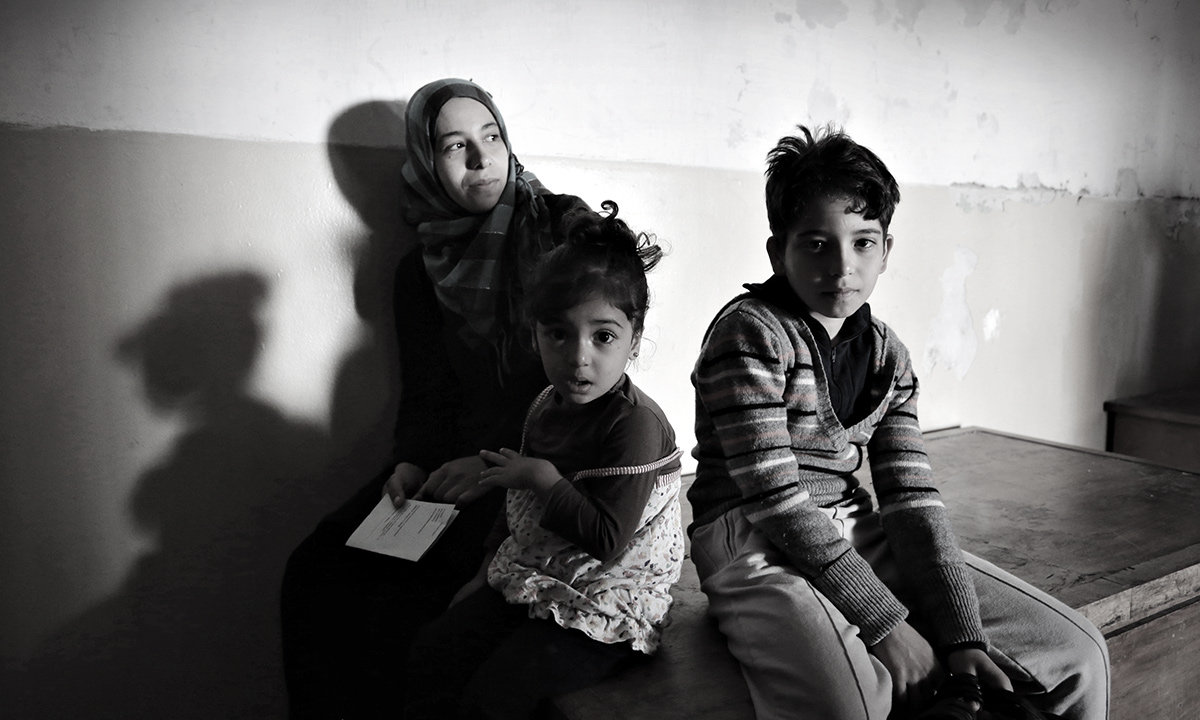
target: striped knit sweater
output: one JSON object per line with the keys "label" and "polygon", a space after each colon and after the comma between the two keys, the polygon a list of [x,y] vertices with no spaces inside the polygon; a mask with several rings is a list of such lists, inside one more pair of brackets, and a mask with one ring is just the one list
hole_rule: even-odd
{"label": "striped knit sweater", "polygon": [[987,647],[974,590],[955,540],[926,455],[916,413],[917,384],[907,349],[886,325],[872,317],[871,373],[863,392],[870,394],[870,414],[848,429],[839,422],[830,403],[827,381],[811,331],[796,315],[752,293],[737,298],[722,310],[708,331],[691,379],[696,391],[697,476],[688,494],[696,518],[688,533],[737,506],[859,630],[866,645],[875,645],[908,615],[907,610],[820,510],[864,491],[853,474],[867,457],[889,547],[930,625],[931,643],[942,650],[966,644]]}

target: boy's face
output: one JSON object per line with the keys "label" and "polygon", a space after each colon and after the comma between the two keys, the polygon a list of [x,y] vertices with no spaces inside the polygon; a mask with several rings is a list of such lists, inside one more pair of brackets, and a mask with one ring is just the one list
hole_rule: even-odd
{"label": "boy's face", "polygon": [[861,213],[851,212],[851,200],[841,197],[826,197],[810,203],[804,213],[794,221],[783,238],[772,236],[766,243],[774,273],[785,277],[793,290],[809,308],[812,315],[836,336],[843,320],[857,311],[871,295],[879,275],[885,270],[893,239],[891,235],[885,235],[879,219],[866,220]]}

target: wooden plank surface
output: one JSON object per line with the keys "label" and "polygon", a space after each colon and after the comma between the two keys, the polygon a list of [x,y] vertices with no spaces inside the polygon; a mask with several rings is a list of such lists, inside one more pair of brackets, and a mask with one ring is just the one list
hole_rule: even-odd
{"label": "wooden plank surface", "polygon": [[935,474],[962,548],[996,564],[1084,613],[1104,631],[1111,631],[1200,594],[1200,476],[1126,457],[970,428],[931,434],[926,443]]}

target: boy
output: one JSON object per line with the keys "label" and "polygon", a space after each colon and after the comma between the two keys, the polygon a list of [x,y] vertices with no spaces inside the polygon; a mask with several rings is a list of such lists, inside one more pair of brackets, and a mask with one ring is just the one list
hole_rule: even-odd
{"label": "boy", "polygon": [[[938,696],[939,705],[958,703],[973,716],[979,699],[976,677],[990,698],[1014,687],[1041,709],[1070,718],[1106,718],[1108,701],[1108,658],[1102,635],[1081,615],[995,567],[958,549],[925,454],[916,413],[917,384],[906,348],[886,325],[872,317],[867,301],[895,243],[887,228],[900,195],[896,182],[876,155],[833,128],[812,133],[801,125],[801,135],[784,137],[768,156],[766,195],[770,229],[767,249],[774,275],[723,307],[707,332],[692,378],[697,400],[697,473],[688,497],[693,507],[692,554],[713,614],[743,670],[758,718],[884,718],[925,708],[948,671],[957,677]],[[867,455],[879,511],[854,475]]]}

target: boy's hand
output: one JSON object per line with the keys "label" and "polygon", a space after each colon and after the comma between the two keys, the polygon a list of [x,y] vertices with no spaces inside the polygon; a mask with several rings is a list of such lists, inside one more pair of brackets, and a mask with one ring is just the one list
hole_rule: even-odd
{"label": "boy's hand", "polygon": [[974,675],[978,678],[981,684],[1009,691],[1013,689],[1011,681],[999,668],[984,651],[972,648],[967,648],[953,651],[947,657],[946,663],[949,672],[956,674],[962,673]]}
{"label": "boy's hand", "polygon": [[911,713],[924,708],[931,702],[943,674],[931,646],[911,625],[903,621],[882,640],[868,649],[887,668],[893,683],[893,709],[900,709],[904,713]]}
{"label": "boy's hand", "polygon": [[459,507],[468,505],[484,495],[491,488],[480,484],[480,475],[486,468],[485,462],[477,456],[469,456],[447,462],[431,473],[428,479],[416,494],[413,499],[452,503]]}
{"label": "boy's hand", "polygon": [[479,456],[491,466],[483,472],[481,484],[491,487],[498,486],[510,489],[529,489],[539,493],[547,491],[562,478],[555,466],[547,460],[525,457],[510,449],[503,448],[498,452],[482,450]]}
{"label": "boy's hand", "polygon": [[396,466],[392,474],[384,484],[384,493],[390,496],[394,507],[399,507],[403,505],[407,498],[413,495],[427,479],[426,473],[419,467],[411,463],[403,462]]}

